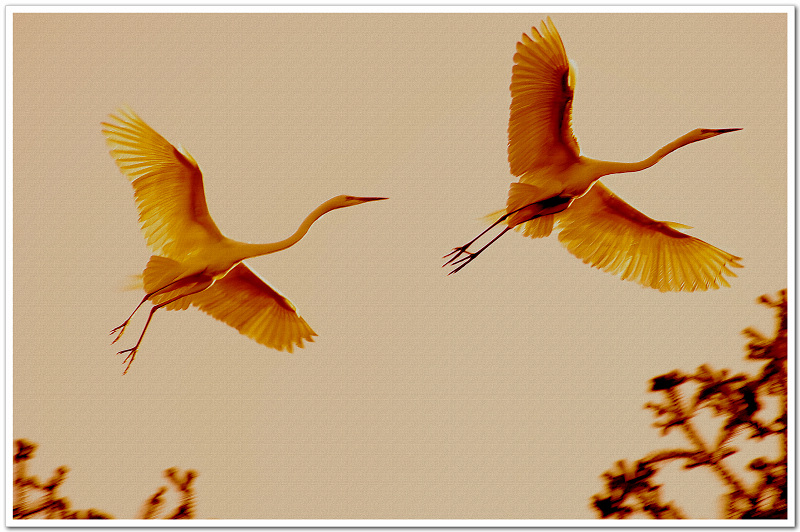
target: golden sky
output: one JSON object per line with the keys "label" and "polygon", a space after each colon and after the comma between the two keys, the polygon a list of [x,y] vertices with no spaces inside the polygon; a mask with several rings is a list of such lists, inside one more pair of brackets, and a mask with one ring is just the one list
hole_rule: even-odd
{"label": "golden sky", "polygon": [[[64,463],[72,469],[63,490],[76,508],[96,507],[119,517],[133,517],[171,466],[196,469],[199,517],[226,519],[447,518],[594,519],[588,499],[603,488],[598,476],[617,461],[667,446],[644,408],[648,379],[676,368],[691,371],[702,364],[756,372],[742,360],[745,326],[772,332],[772,318],[754,299],[787,287],[787,14],[18,14],[13,15],[13,436],[40,444],[31,470],[42,478]],[[573,126],[585,156],[635,162],[695,127],[745,129],[680,149],[644,172],[605,177],[603,183],[652,218],[691,225],[690,233],[744,259],[731,288],[703,293],[660,293],[581,264],[554,237],[535,241],[510,233],[457,275],[447,277],[441,257],[482,230],[481,216],[503,207],[510,177],[506,155],[510,76],[515,42],[550,15],[578,69]],[[108,154],[99,123],[125,103],[171,142],[189,150],[204,172],[209,209],[226,236],[251,243],[286,238],[313,208],[334,195],[387,196],[392,199],[326,214],[292,249],[248,261],[251,267],[291,300],[319,337],[292,355],[267,349],[196,310],[157,313],[128,375],[115,352],[136,342],[145,312],[117,345],[107,335],[141,300],[141,293],[122,289],[150,257],[138,227],[131,187]],[[691,472],[666,492],[693,517],[715,517],[717,500],[694,497]]]}

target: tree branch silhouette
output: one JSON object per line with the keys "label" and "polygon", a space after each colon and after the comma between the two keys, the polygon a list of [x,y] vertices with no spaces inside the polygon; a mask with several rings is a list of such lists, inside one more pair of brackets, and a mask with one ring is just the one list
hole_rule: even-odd
{"label": "tree branch silhouette", "polygon": [[[704,364],[690,375],[677,370],[652,378],[650,391],[662,394],[663,401],[646,403],[645,408],[652,409],[657,419],[654,424],[664,436],[674,429],[681,432],[689,444],[689,448],[671,449],[654,452],[629,465],[624,460],[618,462],[616,468],[604,473],[605,491],[593,496],[591,505],[600,517],[621,519],[642,515],[657,519],[677,519],[687,517],[673,502],[661,503],[661,486],[652,480],[663,466],[676,461],[683,463],[684,470],[707,466],[727,489],[722,506],[722,519],[786,519],[788,514],[787,495],[787,399],[788,395],[787,356],[787,290],[781,290],[776,297],[762,296],[756,301],[773,309],[776,314],[776,330],[771,338],[749,327],[742,332],[748,339],[746,360],[765,363],[755,376],[740,373],[733,375],[726,369],[716,371]],[[763,456],[752,460],[746,467],[758,477],[751,487],[724,460],[740,451],[730,444],[740,434],[757,441],[778,441],[778,457],[773,460]],[[713,415],[724,419],[714,443],[705,441],[695,426],[694,418],[703,409],[710,409]],[[771,420],[762,420],[764,401],[771,397],[778,401],[778,414]],[[695,393],[685,399],[682,390],[694,385]]]}
{"label": "tree branch silhouette", "polygon": [[[59,489],[66,480],[69,469],[65,466],[58,467],[52,477],[45,482],[39,481],[37,477],[28,475],[27,462],[34,457],[37,445],[24,439],[17,439],[15,443],[13,497],[13,519],[114,519],[111,514],[92,508],[85,510],[73,510],[69,498],[58,495]],[[141,514],[141,519],[194,519],[194,495],[192,483],[197,476],[196,472],[188,469],[183,476],[177,468],[170,468],[164,473],[180,494],[181,503],[169,516],[159,517],[164,502],[162,497],[167,491],[166,487],[159,488],[155,495],[146,501]]]}

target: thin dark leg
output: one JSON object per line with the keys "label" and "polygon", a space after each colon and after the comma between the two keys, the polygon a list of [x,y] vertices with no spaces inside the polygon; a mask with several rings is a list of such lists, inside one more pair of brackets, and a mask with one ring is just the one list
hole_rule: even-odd
{"label": "thin dark leg", "polygon": [[[569,207],[575,198],[571,196],[555,196],[539,202],[529,204],[504,215],[474,239],[467,244],[458,248],[454,248],[452,252],[443,258],[453,255],[443,266],[461,264],[447,275],[449,275],[457,272],[469,263],[511,228],[510,226],[506,226],[501,233],[500,233],[487,244],[476,252],[469,252],[468,248],[476,241],[487,232],[494,227],[505,220],[511,215],[531,206],[535,205],[539,207],[537,213],[527,218],[525,222],[545,216],[558,213],[563,211]],[[465,253],[467,257],[459,257]]]}
{"label": "thin dark leg", "polygon": [[152,294],[147,294],[136,307],[129,317],[120,325],[111,330],[109,334],[113,335],[115,332],[119,332],[115,338],[111,343],[112,345],[118,341],[124,333],[125,329],[130,321],[134,315],[138,310],[149,298]]}
{"label": "thin dark leg", "polygon": [[463,251],[468,255],[452,262],[453,265],[461,263],[461,264],[447,275],[450,275],[457,272],[468,264],[473,260],[481,253],[502,236],[512,228],[507,226],[496,236],[488,243],[476,252]]}
{"label": "thin dark leg", "polygon": [[135,346],[131,348],[120,351],[117,354],[129,353],[128,354],[122,363],[128,362],[127,366],[123,373],[124,376],[129,369],[135,357],[137,351],[142,341],[150,322],[152,319],[155,312],[159,309],[171,303],[180,299],[200,292],[210,287],[214,280],[201,283],[200,288],[191,292],[177,296],[167,301],[154,305],[150,312],[141,334]]}
{"label": "thin dark leg", "polygon": [[152,292],[147,293],[128,318],[120,325],[111,330],[110,334],[118,333],[115,339],[111,343],[112,345],[120,339],[130,321],[141,306],[153,296],[177,283],[184,280],[186,278],[182,278],[171,282],[164,286]]}
{"label": "thin dark leg", "polygon": [[442,258],[446,258],[452,256],[442,267],[444,267],[450,264],[454,264],[457,259],[464,253],[471,254],[466,250],[485,234],[512,215],[529,206],[527,205],[505,214],[477,236],[465,245],[459,247],[453,248],[453,250]]}
{"label": "thin dark leg", "polygon": [[497,225],[509,217],[511,213],[507,213],[501,217],[469,242],[462,246],[454,248],[451,252],[441,258],[446,258],[453,254],[459,252],[456,256],[450,259],[443,267],[450,263],[452,261],[456,259],[461,253],[466,252],[466,249]]}

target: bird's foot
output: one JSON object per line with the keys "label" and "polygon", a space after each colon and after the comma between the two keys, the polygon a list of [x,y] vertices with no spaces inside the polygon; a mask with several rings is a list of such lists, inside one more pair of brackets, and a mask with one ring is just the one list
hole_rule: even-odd
{"label": "bird's foot", "polygon": [[[459,265],[454,269],[448,273],[448,276],[458,272],[478,256],[483,250],[483,249],[476,252],[471,252],[461,249],[458,254],[457,254],[452,258],[445,264],[455,265]],[[466,256],[458,258],[462,254],[466,254]]]}
{"label": "bird's foot", "polygon": [[472,255],[473,254],[466,249],[472,244],[470,243],[463,246],[458,247],[454,248],[451,252],[441,258],[446,258],[450,257],[445,264],[441,267],[444,267],[451,264],[455,264],[459,258],[462,254]]}
{"label": "bird's foot", "polygon": [[126,320],[124,323],[117,327],[111,330],[109,334],[112,335],[116,333],[117,333],[117,335],[113,341],[111,343],[112,345],[118,341],[120,339],[124,332],[130,320]]}
{"label": "bird's foot", "polygon": [[138,344],[132,348],[126,349],[118,352],[117,354],[119,355],[124,353],[128,353],[124,360],[123,359],[123,364],[127,363],[126,369],[124,370],[123,375],[125,375],[129,369],[135,357],[136,353],[138,349]]}

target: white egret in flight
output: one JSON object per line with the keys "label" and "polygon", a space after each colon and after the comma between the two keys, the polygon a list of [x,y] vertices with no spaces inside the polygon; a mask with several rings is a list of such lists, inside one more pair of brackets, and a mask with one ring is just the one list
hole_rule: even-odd
{"label": "white egret in flight", "polygon": [[242,260],[284,250],[301,240],[315,221],[329,211],[387,198],[371,197],[337,196],[323,203],[308,215],[293,235],[278,242],[263,244],[243,243],[224,237],[209,214],[205,198],[201,171],[192,156],[184,150],[178,150],[129,109],[110,116],[116,123],[101,123],[111,154],[122,172],[132,183],[140,221],[147,243],[155,254],[150,258],[142,277],[145,296],[125,322],[110,332],[118,334],[112,343],[120,339],[132,317],[145,301],[151,300],[153,306],[136,345],[117,354],[127,353],[125,374],[129,369],[155,311],[160,308],[183,310],[192,305],[267,347],[292,352],[294,345],[303,348],[303,340],[312,341],[316,334],[298,313],[292,303],[266,283],[245,264]]}
{"label": "white egret in flight", "polygon": [[[661,291],[692,291],[729,286],[724,274],[735,276],[730,267],[742,267],[737,257],[678,230],[688,227],[681,224],[653,220],[626,203],[597,180],[602,176],[643,170],[652,166],[668,154],[688,144],[740,129],[695,129],[664,146],[643,161],[626,163],[597,160],[582,156],[572,129],[571,120],[575,73],[567,57],[561,37],[549,17],[541,26],[541,32],[532,27],[531,38],[525,33],[517,44],[510,88],[512,99],[508,132],[508,156],[511,173],[520,180],[511,184],[505,209],[492,214],[493,219],[500,216],[489,228],[464,246],[454,248],[446,265],[458,265],[450,274],[459,271],[511,228],[531,238],[550,236],[556,223],[560,229],[559,239],[570,252],[587,264]],[[468,251],[469,247],[491,228],[502,223],[506,224],[501,233],[477,251]]]}

